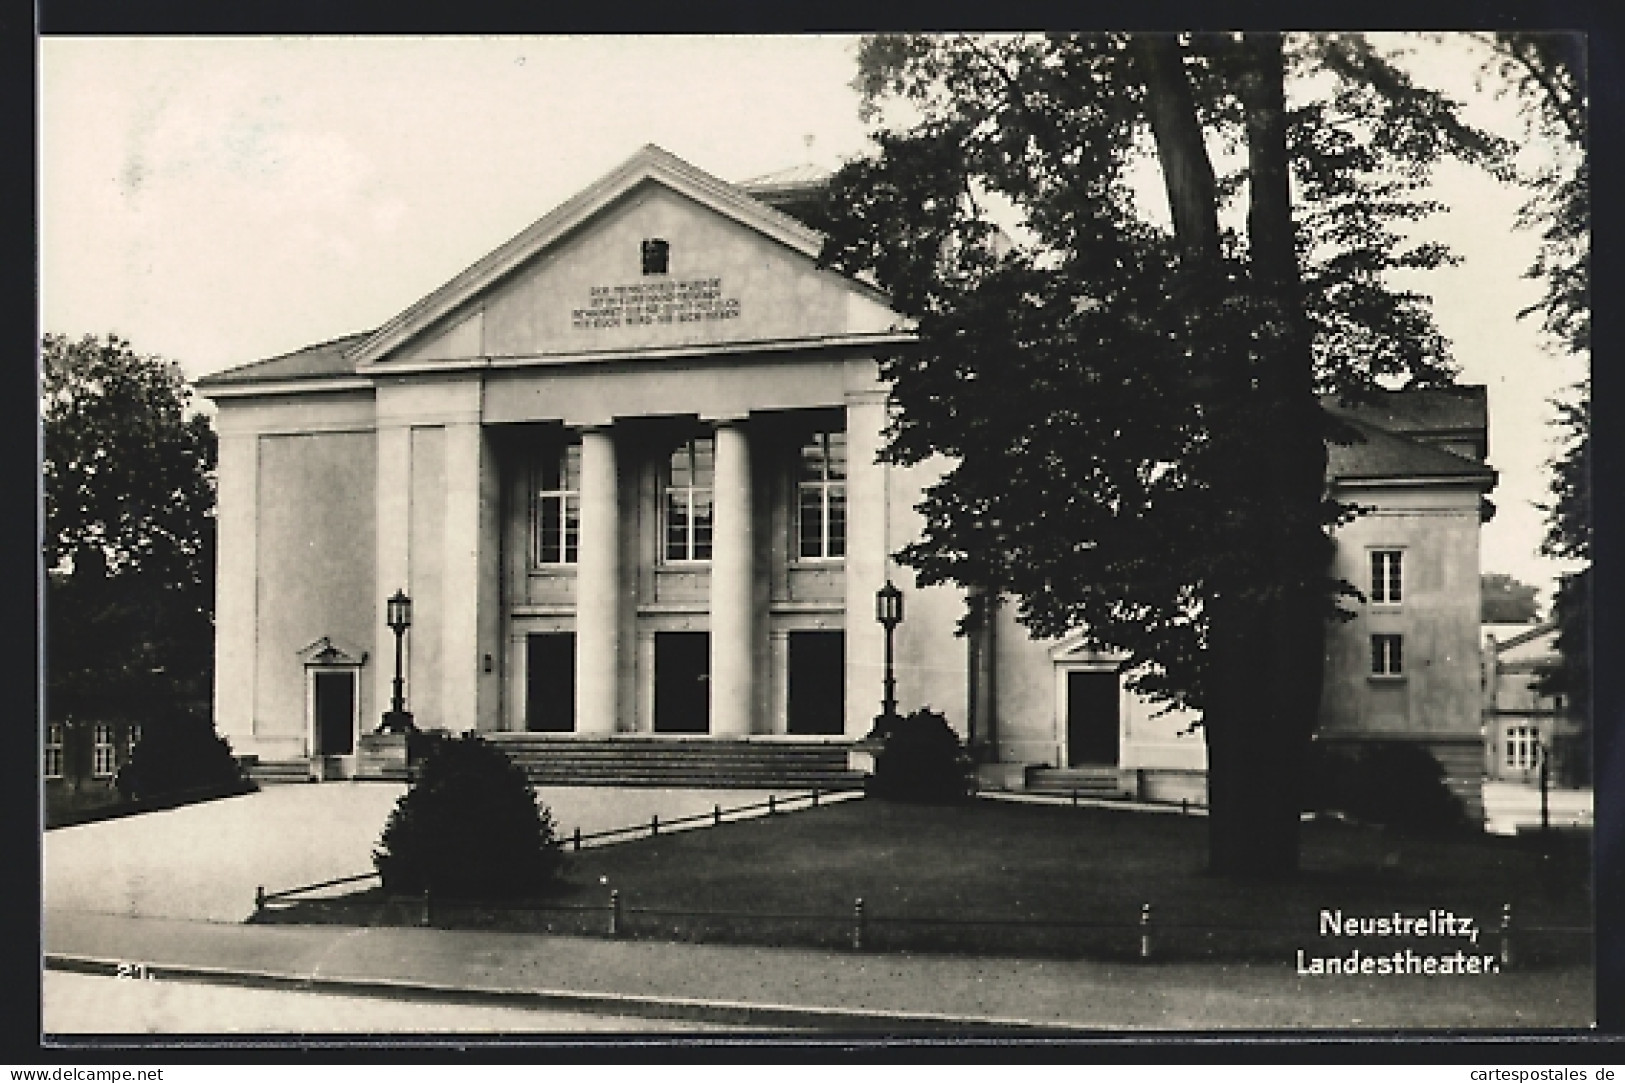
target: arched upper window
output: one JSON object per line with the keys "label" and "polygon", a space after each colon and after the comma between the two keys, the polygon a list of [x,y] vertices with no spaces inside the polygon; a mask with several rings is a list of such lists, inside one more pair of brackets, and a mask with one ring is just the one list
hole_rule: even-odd
{"label": "arched upper window", "polygon": [[580,520],[581,443],[576,440],[556,447],[546,454],[538,464],[535,476],[534,499],[534,561],[542,566],[577,563]]}
{"label": "arched upper window", "polygon": [[714,437],[706,435],[685,440],[674,449],[666,465],[662,480],[664,519],[664,559],[668,562],[710,561],[712,548],[714,474]]}
{"label": "arched upper window", "polygon": [[842,431],[815,433],[802,445],[798,461],[797,520],[797,555],[803,560],[841,558],[845,551],[846,499],[846,434]]}

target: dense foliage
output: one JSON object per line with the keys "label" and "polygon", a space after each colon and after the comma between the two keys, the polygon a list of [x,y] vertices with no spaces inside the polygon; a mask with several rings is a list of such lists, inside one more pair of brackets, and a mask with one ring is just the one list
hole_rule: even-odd
{"label": "dense foliage", "polygon": [[892,800],[922,803],[946,804],[968,799],[974,791],[974,764],[955,731],[941,713],[923,708],[895,721],[883,734],[883,746],[876,758],[874,774],[867,780],[867,795]]}
{"label": "dense foliage", "polygon": [[192,396],[177,365],[160,358],[140,355],[116,336],[75,340],[47,333],[42,342],[42,391],[47,712],[50,718],[124,719],[154,722],[180,712],[205,713],[212,681],[213,638],[215,437],[206,416],[188,413]]}
{"label": "dense foliage", "polygon": [[1467,822],[1464,806],[1447,787],[1442,767],[1425,746],[1407,742],[1376,742],[1354,747],[1318,746],[1310,761],[1311,783],[1307,790],[1312,811],[1339,813],[1361,822],[1420,832],[1441,832],[1463,827]]}
{"label": "dense foliage", "polygon": [[438,896],[481,900],[523,897],[545,892],[559,873],[563,860],[550,810],[538,800],[523,771],[494,746],[471,734],[434,743],[417,777],[392,812],[372,859],[386,890],[393,892],[429,891]]}
{"label": "dense foliage", "polygon": [[1491,572],[1480,575],[1481,599],[1481,621],[1485,623],[1533,623],[1539,619],[1538,588],[1521,582],[1508,574]]}
{"label": "dense foliage", "polygon": [[144,723],[141,738],[134,748],[129,762],[119,771],[115,781],[120,794],[127,799],[145,802],[161,801],[169,797],[215,795],[245,792],[253,789],[253,784],[245,779],[227,741],[217,734],[207,719],[189,715],[175,715]]}
{"label": "dense foliage", "polygon": [[[1354,438],[1327,419],[1317,395],[1356,397],[1378,386],[1448,384],[1454,367],[1423,295],[1393,288],[1390,272],[1435,269],[1451,258],[1439,245],[1409,241],[1409,227],[1439,207],[1425,192],[1431,167],[1449,155],[1493,165],[1506,146],[1460,122],[1450,99],[1419,85],[1361,35],[1096,35],[872,37],[861,52],[859,83],[872,117],[901,104],[913,118],[906,130],[878,130],[875,157],[842,170],[826,206],[827,262],[874,276],[919,328],[919,349],[884,361],[897,412],[886,456],[905,465],[946,454],[953,467],[925,496],[923,537],[900,554],[925,583],[950,581],[1015,597],[1019,620],[1043,636],[1084,628],[1092,646],[1124,653],[1139,691],[1203,711],[1209,757],[1213,867],[1226,871],[1277,871],[1295,864],[1300,767],[1318,710],[1325,629],[1347,587],[1330,579],[1331,529],[1351,511],[1324,498],[1325,440]],[[1160,173],[1171,229],[1140,192],[1152,165]],[[1225,225],[1245,210],[1245,229]]]}

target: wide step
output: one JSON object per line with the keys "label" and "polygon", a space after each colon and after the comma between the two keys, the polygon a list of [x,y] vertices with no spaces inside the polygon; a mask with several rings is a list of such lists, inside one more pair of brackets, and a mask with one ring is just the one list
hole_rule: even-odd
{"label": "wide step", "polygon": [[615,785],[702,788],[841,788],[862,785],[862,774],[848,769],[845,745],[827,744],[806,745],[718,740],[631,740],[539,737],[531,734],[495,734],[487,736],[524,770],[535,785]]}

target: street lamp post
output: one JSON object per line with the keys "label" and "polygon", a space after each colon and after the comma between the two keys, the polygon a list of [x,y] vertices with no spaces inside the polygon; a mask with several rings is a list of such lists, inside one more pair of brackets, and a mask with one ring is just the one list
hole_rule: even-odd
{"label": "street lamp post", "polygon": [[384,716],[379,729],[380,733],[409,733],[415,730],[412,714],[405,709],[402,648],[404,632],[411,626],[412,612],[412,602],[403,590],[399,590],[388,600],[386,622],[395,635],[395,667],[391,708]]}
{"label": "street lamp post", "polygon": [[885,630],[884,670],[882,710],[875,720],[875,734],[882,737],[890,732],[893,723],[898,720],[894,663],[894,631],[903,619],[903,596],[901,591],[888,579],[883,587],[878,590],[876,596],[876,618]]}

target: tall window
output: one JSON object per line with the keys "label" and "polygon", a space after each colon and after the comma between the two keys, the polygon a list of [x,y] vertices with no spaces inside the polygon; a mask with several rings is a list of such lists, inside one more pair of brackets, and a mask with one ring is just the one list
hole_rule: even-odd
{"label": "tall window", "polygon": [[1372,676],[1402,676],[1403,670],[1402,636],[1395,634],[1380,634],[1371,636],[1372,664]]}
{"label": "tall window", "polygon": [[1371,600],[1375,603],[1396,604],[1402,600],[1402,550],[1372,550],[1371,555]]}
{"label": "tall window", "polygon": [[544,565],[572,564],[577,562],[580,518],[580,490],[581,446],[578,441],[554,449],[539,465],[536,475],[535,500],[535,562]]}
{"label": "tall window", "polygon": [[115,762],[114,728],[111,724],[99,723],[94,726],[93,735],[93,751],[92,774],[97,777],[105,777],[114,774]]}
{"label": "tall window", "polygon": [[44,776],[49,779],[61,778],[63,774],[64,756],[63,724],[59,723],[48,723],[46,731],[44,750]]}
{"label": "tall window", "polygon": [[663,480],[665,525],[664,555],[667,562],[707,561],[711,558],[713,518],[714,461],[714,439],[709,435],[683,441],[672,453]]}
{"label": "tall window", "polygon": [[846,433],[838,431],[816,433],[802,446],[799,459],[797,532],[799,557],[803,559],[837,558],[844,555],[844,536],[846,521]]}

